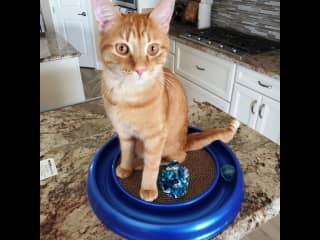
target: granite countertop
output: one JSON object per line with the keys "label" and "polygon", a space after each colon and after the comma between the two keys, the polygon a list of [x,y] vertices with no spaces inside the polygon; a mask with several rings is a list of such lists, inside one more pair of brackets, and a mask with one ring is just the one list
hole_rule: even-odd
{"label": "granite countertop", "polygon": [[277,80],[280,80],[280,50],[276,50],[259,54],[251,55],[253,54],[248,54],[244,56],[240,59],[232,54],[218,48],[214,49],[200,44],[180,37],[178,36],[188,31],[192,31],[197,30],[196,26],[189,24],[184,24],[180,22],[173,22],[170,27],[170,31],[169,33],[171,38],[177,41],[187,45],[194,48],[198,49],[212,55],[220,57],[238,64],[253,70],[267,75]]}
{"label": "granite countertop", "polygon": [[[89,165],[98,149],[109,139],[116,134],[110,122],[106,117],[101,99],[92,102],[76,105],[53,111],[45,112],[40,114],[40,160],[53,158],[57,166],[58,175],[40,181],[40,239],[45,240],[57,239],[80,240],[87,240],[124,239],[104,226],[96,217],[88,202],[87,193],[87,177]],[[233,140],[228,144],[235,153],[239,159],[243,170],[245,181],[245,195],[241,210],[234,222],[223,232],[214,239],[219,240],[230,240],[239,239],[270,219],[280,213],[280,167],[279,146],[245,125],[241,124],[239,131]],[[222,127],[229,123],[232,117],[207,103],[197,103],[189,109],[190,125],[204,129]]]}
{"label": "granite countertop", "polygon": [[48,32],[44,34],[40,32],[40,63],[50,61],[73,57],[78,57],[82,54],[60,35],[57,33],[50,33]]}

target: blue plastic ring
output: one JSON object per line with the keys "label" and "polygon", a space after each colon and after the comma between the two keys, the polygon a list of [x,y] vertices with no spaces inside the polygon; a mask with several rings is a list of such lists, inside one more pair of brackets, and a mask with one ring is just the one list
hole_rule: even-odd
{"label": "blue plastic ring", "polygon": [[[229,147],[221,141],[216,141],[204,149],[214,158],[216,165],[216,176],[211,186],[202,194],[188,201],[170,204],[147,202],[127,192],[122,186],[115,174],[115,168],[120,152],[119,141],[117,137],[113,137],[97,153],[91,163],[88,175],[88,196],[90,204],[94,212],[104,225],[125,238],[141,240],[148,239],[158,240],[175,238],[175,240],[202,239],[208,239],[214,237],[226,228],[234,219],[240,210],[244,195],[244,184],[243,175],[239,161]],[[230,164],[234,166],[236,170],[236,176],[232,182],[225,181],[220,175],[220,167],[226,164]],[[189,132],[197,132],[201,131],[200,129],[189,127]]]}

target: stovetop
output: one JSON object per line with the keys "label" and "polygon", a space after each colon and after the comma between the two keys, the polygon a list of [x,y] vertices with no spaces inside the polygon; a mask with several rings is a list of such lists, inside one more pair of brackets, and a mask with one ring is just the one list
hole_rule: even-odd
{"label": "stovetop", "polygon": [[241,33],[233,30],[222,28],[217,27],[213,27],[205,30],[198,30],[182,33],[180,37],[196,42],[209,47],[215,48],[219,48],[239,57],[249,54],[256,54],[265,52],[277,49],[280,49],[280,43],[266,39],[254,36]]}

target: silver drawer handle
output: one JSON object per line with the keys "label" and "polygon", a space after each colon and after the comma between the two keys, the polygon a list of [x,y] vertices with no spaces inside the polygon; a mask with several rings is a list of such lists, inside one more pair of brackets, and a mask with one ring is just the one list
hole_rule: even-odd
{"label": "silver drawer handle", "polygon": [[252,114],[256,114],[255,113],[254,109],[256,104],[257,104],[257,100],[254,100],[251,104],[251,110]]}
{"label": "silver drawer handle", "polygon": [[198,65],[196,65],[196,68],[199,70],[204,71],[206,69],[204,68],[203,68]]}
{"label": "silver drawer handle", "polygon": [[268,85],[264,84],[259,81],[258,80],[258,84],[263,87],[271,89],[272,87],[272,85]]}
{"label": "silver drawer handle", "polygon": [[76,14],[79,15],[86,16],[86,12],[83,12],[81,13]]}
{"label": "silver drawer handle", "polygon": [[259,109],[259,117],[262,119],[263,118],[262,113],[263,108],[264,110],[265,104],[262,104]]}

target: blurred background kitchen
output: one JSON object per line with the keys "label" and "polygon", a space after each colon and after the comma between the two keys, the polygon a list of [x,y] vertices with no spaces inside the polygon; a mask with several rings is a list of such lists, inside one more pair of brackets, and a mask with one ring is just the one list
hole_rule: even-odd
{"label": "blurred background kitchen", "polygon": [[[280,144],[280,0],[177,0],[169,34],[170,42],[170,50],[166,65],[182,82],[187,92],[190,105],[197,101],[209,103],[238,119],[276,143]],[[100,75],[103,68],[99,54],[99,35],[96,27],[93,9],[93,0],[40,0],[40,80],[41,90],[40,112],[46,111],[101,98],[100,89]],[[159,0],[118,0],[113,2],[123,14],[129,14],[133,12],[146,12],[151,10],[158,4]],[[264,240],[280,239],[279,234],[280,223],[279,216],[243,238]]]}
{"label": "blurred background kitchen", "polygon": [[[205,101],[217,107],[233,116],[270,139],[280,144],[280,0],[177,0],[169,34],[170,42],[170,52],[168,56],[166,65],[183,83],[188,95],[189,104],[199,101]],[[99,41],[99,35],[95,22],[93,7],[93,0],[40,0],[40,54],[41,76],[41,102],[40,111],[46,111],[86,101],[91,101],[101,97],[100,92],[100,75],[103,67],[100,59],[98,47]],[[159,0],[146,1],[140,0],[117,0],[113,2],[123,14],[129,14],[133,12],[146,12],[151,10],[158,4]]]}

